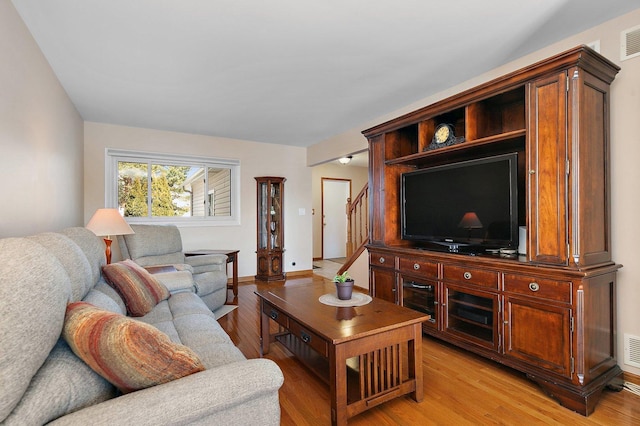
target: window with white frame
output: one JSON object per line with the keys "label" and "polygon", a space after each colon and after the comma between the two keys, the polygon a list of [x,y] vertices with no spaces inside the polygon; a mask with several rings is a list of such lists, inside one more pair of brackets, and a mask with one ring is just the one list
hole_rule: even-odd
{"label": "window with white frame", "polygon": [[108,149],[107,154],[107,205],[118,209],[129,222],[165,222],[182,223],[239,224],[239,161],[235,160],[116,150]]}

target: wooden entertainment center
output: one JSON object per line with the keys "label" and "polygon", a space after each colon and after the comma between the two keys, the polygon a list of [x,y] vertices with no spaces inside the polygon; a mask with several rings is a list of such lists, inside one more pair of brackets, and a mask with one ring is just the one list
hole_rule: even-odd
{"label": "wooden entertainment center", "polygon": [[[580,46],[362,132],[369,139],[370,167],[370,294],[432,315],[422,331],[525,373],[561,404],[585,416],[592,413],[605,386],[621,372],[616,360],[616,271],[621,267],[611,260],[610,228],[609,87],[620,68],[586,46]],[[513,152],[518,153],[518,226],[526,226],[526,255],[484,254],[471,255],[433,251],[401,238],[400,180],[402,173],[422,168]],[[447,123],[461,141],[431,150],[436,127]]]}

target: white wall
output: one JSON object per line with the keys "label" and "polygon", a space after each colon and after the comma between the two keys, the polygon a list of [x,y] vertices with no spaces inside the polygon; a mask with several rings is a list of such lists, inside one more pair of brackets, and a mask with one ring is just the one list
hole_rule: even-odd
{"label": "white wall", "polygon": [[84,225],[82,213],[83,195],[82,187],[83,165],[83,124],[82,119],[58,81],[45,58],[10,1],[0,0],[0,153],[0,168],[3,178],[0,193],[4,204],[0,218],[0,237],[21,236],[43,231],[58,230],[66,227]]}
{"label": "white wall", "polygon": [[368,146],[360,131],[450,96],[459,92],[579,45],[600,40],[601,53],[623,68],[611,85],[611,152],[612,174],[612,239],[613,259],[624,266],[618,273],[617,289],[618,307],[617,315],[618,361],[623,370],[640,376],[640,369],[624,364],[623,338],[625,333],[640,337],[640,322],[637,318],[637,308],[640,304],[640,286],[637,279],[640,274],[640,263],[637,258],[640,228],[635,225],[637,213],[640,209],[640,198],[637,186],[640,181],[640,169],[637,165],[640,152],[640,57],[620,62],[620,31],[640,25],[640,8],[630,13],[578,34],[451,88],[378,118],[309,148],[307,155],[307,164],[319,164],[349,152],[360,150]]}
{"label": "white wall", "polygon": [[[87,222],[97,208],[104,207],[105,169],[105,150],[109,148],[239,159],[241,163],[241,226],[216,226],[200,227],[180,226],[184,249],[210,248],[239,249],[239,277],[253,276],[256,272],[256,183],[254,176],[286,176],[284,199],[285,231],[285,249],[284,268],[285,272],[312,269],[311,190],[311,169],[305,166],[306,149],[295,147],[189,134],[85,122],[85,200],[84,217]],[[305,216],[299,215],[299,208],[305,208]],[[114,260],[118,260],[119,250],[114,252]]]}

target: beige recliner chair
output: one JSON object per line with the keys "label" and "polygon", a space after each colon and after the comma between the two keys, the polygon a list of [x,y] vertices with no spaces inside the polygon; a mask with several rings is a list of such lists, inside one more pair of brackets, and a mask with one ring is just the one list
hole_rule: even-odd
{"label": "beige recliner chair", "polygon": [[226,303],[227,294],[226,255],[219,255],[185,256],[183,252],[181,236],[178,228],[173,225],[130,225],[136,234],[122,235],[117,237],[121,252],[124,259],[130,259],[142,266],[174,265],[177,270],[189,270],[192,274],[197,293],[213,312]]}

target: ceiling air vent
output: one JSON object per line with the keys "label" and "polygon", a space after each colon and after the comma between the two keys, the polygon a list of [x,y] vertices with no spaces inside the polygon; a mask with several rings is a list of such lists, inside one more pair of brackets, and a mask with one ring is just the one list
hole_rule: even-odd
{"label": "ceiling air vent", "polygon": [[623,61],[635,57],[640,56],[640,25],[626,30],[621,33],[621,60]]}

